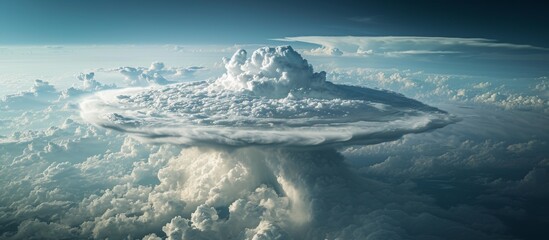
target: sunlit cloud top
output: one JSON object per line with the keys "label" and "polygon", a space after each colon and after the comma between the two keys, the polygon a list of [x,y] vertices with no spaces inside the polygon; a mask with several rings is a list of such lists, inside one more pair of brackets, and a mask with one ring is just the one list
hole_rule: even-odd
{"label": "sunlit cloud top", "polygon": [[163,87],[139,88],[101,92],[81,103],[82,118],[97,125],[129,133],[151,142],[167,142],[183,144],[217,144],[237,146],[262,145],[308,146],[377,143],[396,139],[407,133],[417,133],[444,126],[457,120],[442,111],[395,93],[354,86],[338,85],[326,81],[325,72],[315,72],[310,64],[290,47],[259,48],[248,59],[246,51],[239,50],[225,62],[226,73],[215,81],[208,81],[185,83]]}
{"label": "sunlit cloud top", "polygon": [[499,42],[493,39],[475,38],[437,37],[406,36],[302,36],[298,37],[287,37],[273,40],[310,43],[320,45],[322,49],[330,50],[333,52],[342,51],[351,54],[363,55],[372,54],[385,54],[389,55],[402,54],[422,54],[437,53],[441,54],[458,53],[466,48],[474,48],[475,51],[482,51],[482,48],[494,48],[506,50],[524,50],[549,51],[549,48],[540,47],[531,45]]}

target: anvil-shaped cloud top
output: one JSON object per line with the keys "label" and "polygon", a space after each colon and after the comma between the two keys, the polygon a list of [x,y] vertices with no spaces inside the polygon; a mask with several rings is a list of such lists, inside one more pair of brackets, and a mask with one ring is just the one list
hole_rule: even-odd
{"label": "anvil-shaped cloud top", "polygon": [[396,93],[354,86],[339,85],[326,81],[325,72],[316,73],[310,64],[288,45],[274,48],[263,47],[257,50],[248,58],[245,50],[238,50],[230,60],[225,60],[226,73],[215,81],[192,82],[145,89],[130,89],[102,92],[84,101],[81,105],[83,118],[97,125],[126,132],[152,142],[167,142],[190,145],[226,145],[237,146],[264,145],[309,147],[330,145],[371,144],[397,139],[405,134],[421,132],[444,126],[455,121],[453,117],[442,111]]}

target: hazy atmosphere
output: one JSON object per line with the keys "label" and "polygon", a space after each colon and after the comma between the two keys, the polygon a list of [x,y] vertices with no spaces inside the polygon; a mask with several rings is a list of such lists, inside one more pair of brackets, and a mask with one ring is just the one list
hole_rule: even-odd
{"label": "hazy atmosphere", "polygon": [[549,41],[547,6],[537,1],[335,1],[134,1],[0,0],[0,189],[0,239],[416,239],[545,239],[549,232]]}

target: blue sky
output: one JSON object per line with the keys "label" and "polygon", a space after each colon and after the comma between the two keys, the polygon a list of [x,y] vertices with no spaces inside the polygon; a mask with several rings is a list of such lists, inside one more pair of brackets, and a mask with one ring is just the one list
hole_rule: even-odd
{"label": "blue sky", "polygon": [[508,42],[548,47],[549,35],[545,29],[548,18],[541,1],[507,1],[503,3],[496,1],[412,1],[355,1],[345,0],[334,2],[310,1],[194,1],[161,0],[157,1],[108,1],[104,0],[88,1],[54,0],[50,1],[30,0],[2,0],[0,4],[0,44],[54,44],[179,43],[189,44],[208,43],[227,44],[258,42],[273,38],[308,35],[365,35],[370,36],[393,35],[461,37],[479,37]]}
{"label": "blue sky", "polygon": [[[195,1],[160,0],[156,1],[110,1],[104,0],[88,1],[54,0],[50,1],[30,0],[0,0],[0,45],[32,45],[133,44],[173,44],[194,45],[217,44],[223,45],[244,44],[262,44],[273,45],[290,44],[298,48],[304,43],[313,43],[309,47],[324,46],[322,41],[296,41],[284,42],[271,40],[305,36],[397,36],[463,38],[480,38],[511,45],[528,45],[532,48],[494,47],[485,46],[474,47],[457,44],[447,47],[443,41],[431,41],[423,45],[424,49],[416,49],[405,41],[397,41],[392,44],[400,52],[425,52],[438,54],[418,54],[405,60],[390,58],[381,59],[372,64],[387,63],[385,67],[406,67],[422,70],[484,75],[514,77],[538,77],[549,74],[546,67],[549,60],[549,33],[545,26],[549,18],[541,1],[507,1],[503,3],[496,1],[441,1],[435,0],[405,1],[359,1],[343,0],[335,2],[323,1]],[[334,48],[346,48],[335,43]]]}

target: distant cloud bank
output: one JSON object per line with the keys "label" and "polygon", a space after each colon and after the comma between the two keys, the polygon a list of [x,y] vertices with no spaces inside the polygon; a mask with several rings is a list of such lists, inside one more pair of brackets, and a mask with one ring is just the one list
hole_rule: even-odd
{"label": "distant cloud bank", "polygon": [[291,42],[301,42],[319,45],[322,47],[305,52],[308,54],[343,55],[355,55],[355,56],[376,54],[381,55],[393,56],[411,54],[450,54],[459,53],[465,50],[462,48],[497,48],[513,50],[525,50],[548,51],[549,49],[530,45],[522,44],[505,43],[490,39],[480,38],[435,37],[405,36],[300,36],[296,37],[287,37],[272,40]]}

